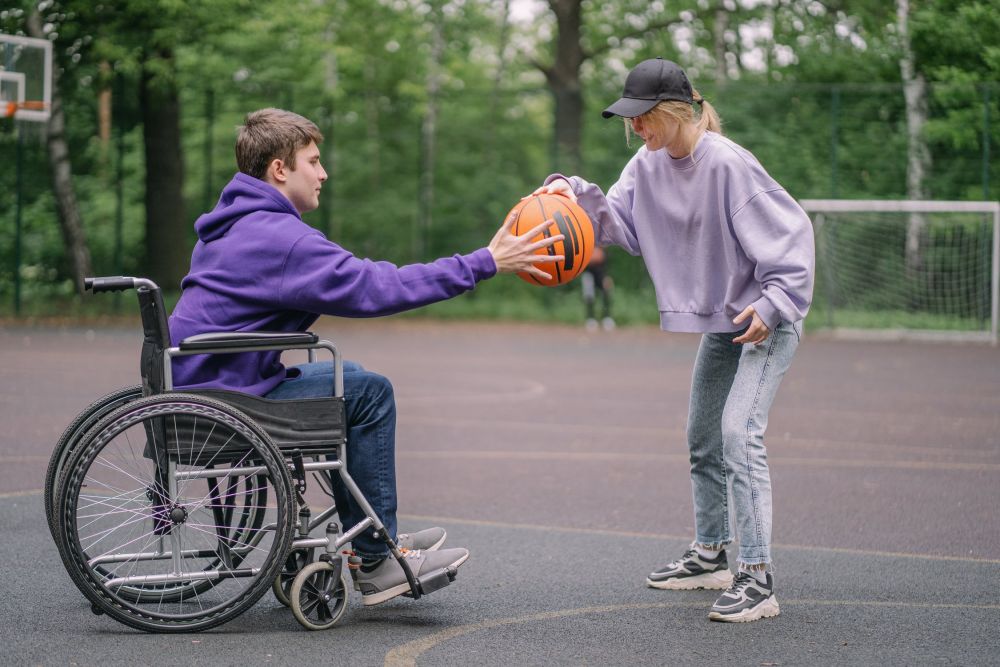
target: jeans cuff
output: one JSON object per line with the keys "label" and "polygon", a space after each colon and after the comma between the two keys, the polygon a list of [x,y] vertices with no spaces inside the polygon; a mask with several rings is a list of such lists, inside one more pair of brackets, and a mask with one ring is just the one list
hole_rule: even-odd
{"label": "jeans cuff", "polygon": [[738,567],[757,570],[761,569],[760,566],[765,566],[765,570],[771,570],[770,561],[771,561],[769,548],[765,547],[757,547],[744,549],[741,546],[738,558]]}
{"label": "jeans cuff", "polygon": [[720,551],[733,542],[732,539],[712,541],[713,540],[702,540],[696,538],[694,545],[703,549],[711,551]]}

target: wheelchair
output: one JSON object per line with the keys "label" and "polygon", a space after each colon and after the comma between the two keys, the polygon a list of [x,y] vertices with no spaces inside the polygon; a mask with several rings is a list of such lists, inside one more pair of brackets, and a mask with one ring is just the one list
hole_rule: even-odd
{"label": "wheelchair", "polygon": [[[86,288],[94,293],[136,290],[143,330],[139,385],[122,388],[95,401],[74,419],[57,442],[46,473],[45,506],[49,527],[69,576],[91,604],[92,611],[146,632],[196,632],[223,624],[243,613],[269,590],[310,631],[333,627],[345,614],[352,585],[347,574],[360,563],[344,546],[367,529],[383,540],[404,571],[410,590],[405,594],[415,599],[451,584],[457,569],[445,567],[417,577],[348,472],[342,357],[335,346],[311,333],[212,333],[193,336],[171,347],[161,290],[145,277],[86,278]],[[335,368],[334,396],[281,402],[227,390],[173,390],[171,359],[191,354],[234,354],[305,349],[311,363],[323,352],[331,354]],[[332,501],[331,475],[336,474],[367,517],[344,533],[336,520],[336,503],[316,513],[304,499],[309,475]]]}

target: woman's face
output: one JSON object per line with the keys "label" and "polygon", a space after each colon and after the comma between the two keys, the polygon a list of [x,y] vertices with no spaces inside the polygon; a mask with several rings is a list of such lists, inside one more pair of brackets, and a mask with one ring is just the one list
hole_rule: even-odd
{"label": "woman's face", "polygon": [[664,123],[658,124],[653,122],[648,113],[631,119],[632,130],[644,140],[647,150],[652,151],[659,150],[669,145],[671,141],[676,135],[679,129],[676,123]]}

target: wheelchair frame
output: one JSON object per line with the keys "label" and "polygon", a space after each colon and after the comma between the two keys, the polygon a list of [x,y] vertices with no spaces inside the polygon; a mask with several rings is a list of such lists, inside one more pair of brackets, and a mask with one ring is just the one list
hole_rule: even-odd
{"label": "wheelchair frame", "polygon": [[[448,585],[455,577],[455,568],[441,568],[417,578],[346,468],[347,448],[342,355],[335,345],[310,333],[211,333],[190,337],[171,347],[160,288],[145,277],[86,278],[86,288],[95,293],[135,289],[139,300],[144,339],[141,362],[142,398],[134,387],[111,393],[88,407],[63,433],[50,462],[46,483],[46,505],[50,529],[68,573],[98,614],[107,614],[128,625],[151,632],[186,632],[203,630],[233,619],[254,604],[269,588],[305,628],[315,630],[334,626],[347,608],[348,588],[341,548],[369,528],[384,541],[402,567],[414,599]],[[333,356],[335,393],[331,398],[276,402],[243,393],[217,390],[173,391],[172,360],[185,355],[305,350],[311,363],[322,350]],[[320,475],[336,473],[366,518],[345,532],[331,519],[337,512],[336,503],[314,515],[304,497],[309,472],[332,500],[333,494]],[[88,553],[81,530],[110,515],[125,515],[119,524],[85,537],[93,547],[117,532],[126,532],[118,550],[95,556]],[[133,462],[153,469],[149,481],[112,463],[105,454],[123,435]],[[206,599],[240,578],[251,580],[228,599],[205,610]],[[210,492],[197,502],[183,501],[179,487],[205,479]],[[170,572],[117,575],[118,569],[156,562],[169,563]],[[200,419],[213,424],[196,454],[196,431]],[[181,536],[186,526],[191,534],[210,544],[186,549]],[[309,408],[312,412],[303,417],[268,414],[280,404],[282,410]],[[214,524],[194,524],[196,512],[210,513]],[[144,441],[143,453],[137,457],[129,433]],[[111,509],[93,515],[80,513],[90,506]],[[128,541],[137,525],[152,529]],[[118,489],[119,477],[138,489]],[[311,534],[326,522],[323,537]],[[272,509],[267,493],[272,486],[275,502]],[[356,567],[358,558],[350,556],[347,567]],[[313,440],[295,442],[300,433]],[[271,536],[269,551],[260,546]],[[327,422],[325,408],[334,408]],[[125,547],[144,540],[143,547]],[[185,562],[194,558],[194,570]]]}

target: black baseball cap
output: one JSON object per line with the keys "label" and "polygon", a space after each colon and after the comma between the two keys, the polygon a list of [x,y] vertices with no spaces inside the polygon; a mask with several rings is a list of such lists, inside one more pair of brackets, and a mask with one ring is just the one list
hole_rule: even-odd
{"label": "black baseball cap", "polygon": [[669,100],[693,103],[692,87],[682,68],[677,63],[659,58],[642,61],[631,70],[627,76],[621,98],[602,112],[604,119],[617,115],[625,118],[634,118],[652,110],[659,102]]}

